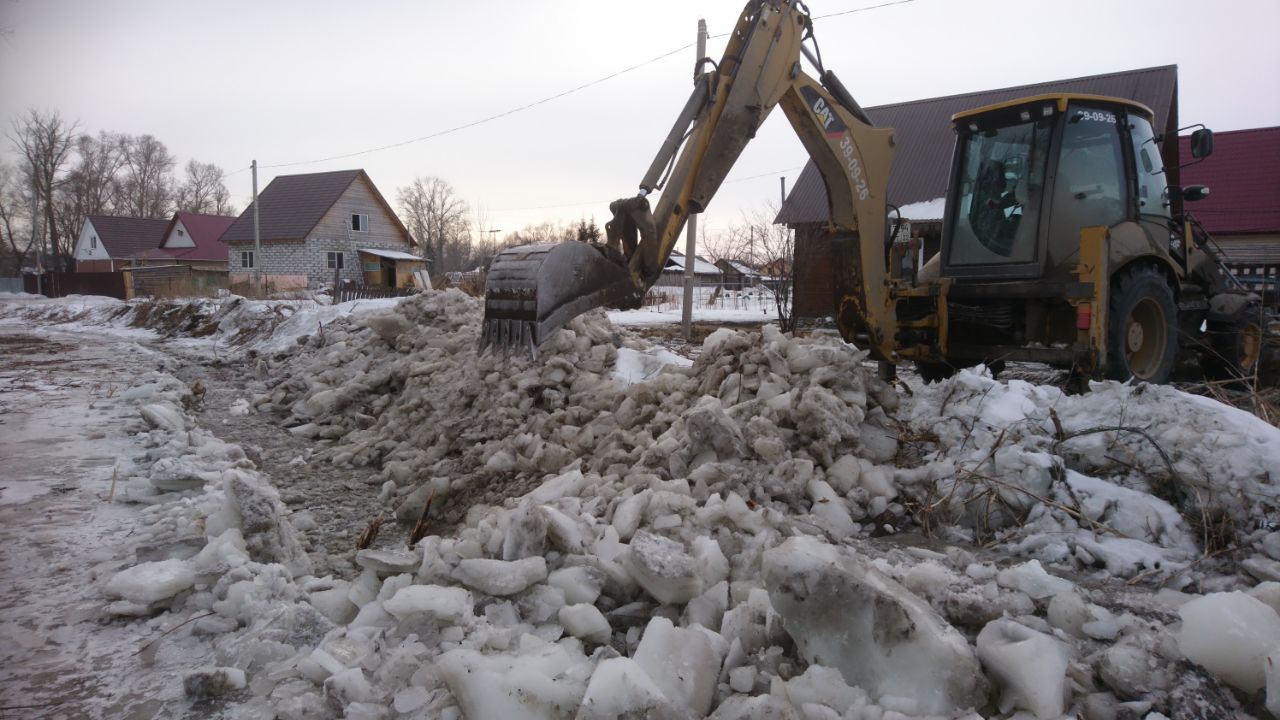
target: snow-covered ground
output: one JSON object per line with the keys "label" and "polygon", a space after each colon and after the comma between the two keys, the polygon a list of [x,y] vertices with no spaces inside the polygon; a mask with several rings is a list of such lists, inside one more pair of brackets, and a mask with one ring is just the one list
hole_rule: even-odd
{"label": "snow-covered ground", "polygon": [[1280,431],[1241,411],[1171,388],[1101,383],[1084,396],[968,370],[943,383],[898,390],[878,380],[862,353],[827,335],[792,339],[770,328],[712,332],[691,363],[630,333],[601,311],[576,319],[544,345],[539,359],[478,353],[479,301],[452,291],[330,308],[301,301],[147,304],[0,297],[0,423],[3,602],[4,706],[24,717],[434,718],[579,717],[859,718],[952,717],[1261,717],[1280,706],[1280,517]]}
{"label": "snow-covered ground", "polygon": [[[725,291],[712,287],[696,287],[691,315],[693,320],[699,322],[730,323],[764,323],[777,317],[777,310],[773,296],[766,288],[758,287],[737,291]],[[683,316],[683,289],[679,287],[657,287],[650,291],[650,295],[664,300],[636,310],[620,311],[612,310],[607,312],[609,320],[617,326],[649,326],[679,323]]]}

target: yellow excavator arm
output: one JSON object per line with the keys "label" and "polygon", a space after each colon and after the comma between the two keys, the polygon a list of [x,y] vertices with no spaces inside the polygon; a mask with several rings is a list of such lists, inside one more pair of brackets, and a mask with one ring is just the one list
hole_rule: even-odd
{"label": "yellow excavator arm", "polygon": [[[864,332],[879,357],[893,358],[896,327],[886,263],[886,189],[895,140],[891,129],[875,128],[835,75],[821,66],[820,56],[803,44],[812,38],[812,21],[799,0],[751,0],[744,9],[718,65],[698,77],[692,95],[642,181],[639,195],[612,202],[605,245],[578,242],[510,248],[494,259],[488,278],[483,344],[534,349],[567,320],[594,307],[636,308],[660,275],[689,216],[705,209],[744,149],[773,108],[779,104],[825,181],[830,205],[831,235],[854,253],[836,270],[837,320],[846,339]],[[801,70],[802,53],[819,70],[821,82]],[[656,208],[650,206],[648,195],[661,189]]]}

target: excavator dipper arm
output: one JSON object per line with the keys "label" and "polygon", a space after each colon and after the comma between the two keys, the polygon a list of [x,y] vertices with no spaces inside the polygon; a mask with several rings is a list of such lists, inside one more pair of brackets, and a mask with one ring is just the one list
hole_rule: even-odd
{"label": "excavator dipper arm", "polygon": [[[893,131],[871,127],[862,111],[831,73],[820,69],[822,83],[803,73],[800,62],[803,42],[812,31],[811,20],[799,0],[753,0],[747,4],[714,71],[701,75],[689,100],[641,184],[641,194],[611,203],[612,220],[606,225],[607,243],[600,245],[572,242],[554,246],[523,246],[504,251],[492,263],[488,283],[483,344],[534,348],[572,317],[594,307],[636,308],[660,275],[690,214],[702,212],[773,107],[780,105],[826,182],[831,212],[831,232],[837,251],[838,321],[847,340],[858,330],[866,333],[878,355],[892,356],[895,324],[886,269],[885,231],[886,213],[885,191],[892,157]],[[660,185],[660,175],[669,167],[670,173],[655,208],[647,196]]]}

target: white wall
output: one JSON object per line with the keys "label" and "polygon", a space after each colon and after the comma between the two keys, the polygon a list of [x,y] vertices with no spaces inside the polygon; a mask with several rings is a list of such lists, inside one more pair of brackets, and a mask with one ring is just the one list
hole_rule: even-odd
{"label": "white wall", "polygon": [[169,233],[162,241],[160,247],[167,248],[186,248],[195,247],[195,244],[181,220],[178,220]]}
{"label": "white wall", "polygon": [[92,242],[98,235],[90,220],[86,218],[78,239],[74,255],[74,259],[82,261],[95,260],[107,260],[111,259],[100,239],[96,243]]}

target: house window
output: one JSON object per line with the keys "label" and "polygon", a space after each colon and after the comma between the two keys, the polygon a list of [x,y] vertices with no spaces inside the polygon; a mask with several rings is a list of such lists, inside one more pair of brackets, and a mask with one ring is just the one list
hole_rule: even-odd
{"label": "house window", "polygon": [[179,229],[176,229],[177,235],[181,237],[185,236],[185,232],[181,228],[177,228]]}
{"label": "house window", "polygon": [[341,269],[344,267],[343,256],[343,252],[327,252],[327,263],[329,269]]}
{"label": "house window", "polygon": [[241,264],[243,268],[254,268],[254,251],[243,251],[241,254]]}
{"label": "house window", "polygon": [[91,236],[91,248],[96,249],[97,247],[97,240],[96,236]]}
{"label": "house window", "polygon": [[351,214],[351,230],[358,232],[368,232],[368,214]]}

